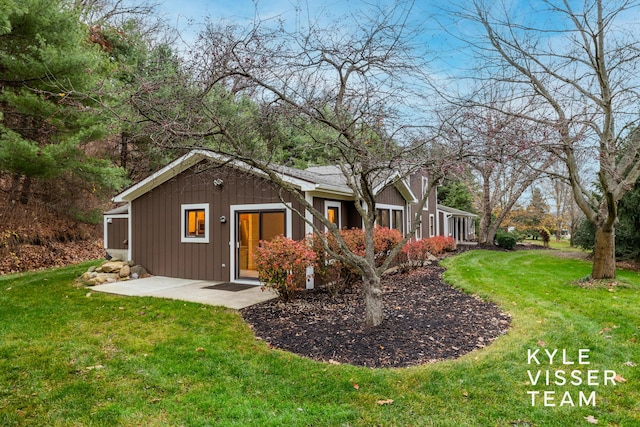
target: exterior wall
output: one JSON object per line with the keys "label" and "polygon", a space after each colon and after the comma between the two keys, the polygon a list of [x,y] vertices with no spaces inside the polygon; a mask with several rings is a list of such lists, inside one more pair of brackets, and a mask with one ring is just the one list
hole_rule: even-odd
{"label": "exterior wall", "polygon": [[[431,190],[431,191],[421,213],[421,233],[419,229],[416,234],[418,238],[426,238],[430,237],[430,215],[433,215],[433,235],[442,235],[441,227],[442,227],[441,223],[437,214],[437,191],[435,185]],[[419,202],[423,194],[423,177],[428,178],[426,172],[422,171],[411,175],[409,179],[409,184],[412,191],[418,200]],[[415,209],[417,209],[417,205],[410,205],[411,216],[415,215]]]}
{"label": "exterior wall", "polygon": [[403,207],[406,206],[406,202],[398,190],[393,185],[389,185],[382,190],[376,197],[376,203],[379,204],[391,205]]}
{"label": "exterior wall", "polygon": [[128,249],[128,218],[109,218],[107,217],[105,241],[107,249]]}
{"label": "exterior wall", "polygon": [[[313,202],[314,209],[326,214],[327,201],[332,204],[339,204],[340,212],[340,228],[361,228],[361,221],[356,222],[356,220],[352,219],[353,213],[351,210],[356,211],[353,202],[329,199],[318,197],[314,197]],[[322,231],[326,228],[324,226],[320,221],[320,220],[314,217],[313,221],[315,226]],[[357,225],[352,225],[355,221]],[[357,217],[357,212],[355,214]]]}
{"label": "exterior wall", "polygon": [[[231,205],[238,205],[280,203],[277,191],[267,180],[238,171],[230,167],[211,167],[205,170],[200,170],[205,163],[201,163],[148,192],[133,201],[131,205],[132,235],[132,258],[136,263],[144,266],[151,274],[202,280],[229,281],[231,276],[231,261],[230,257],[231,241],[235,242],[235,230],[231,230]],[[182,243],[181,208],[182,204],[202,204],[209,203],[209,243]],[[294,213],[291,226],[293,239],[301,239],[304,235],[304,222]],[[286,200],[299,209],[298,204],[291,195],[287,195]],[[222,180],[222,185],[215,185],[213,180]],[[220,221],[224,215],[226,222]]]}

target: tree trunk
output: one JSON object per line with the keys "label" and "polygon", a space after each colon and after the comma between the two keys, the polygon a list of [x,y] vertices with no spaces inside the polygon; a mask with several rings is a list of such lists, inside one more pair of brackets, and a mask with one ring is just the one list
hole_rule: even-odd
{"label": "tree trunk", "polygon": [[374,275],[370,277],[363,277],[365,293],[365,325],[374,327],[380,325],[383,320],[383,308],[381,282],[380,278]]}
{"label": "tree trunk", "polygon": [[613,227],[609,230],[601,226],[597,226],[595,236],[594,257],[592,273],[592,279],[607,279],[616,277],[615,248],[615,230]]}
{"label": "tree trunk", "polygon": [[489,241],[489,232],[491,221],[492,209],[491,211],[489,176],[485,176],[483,173],[483,185],[482,208],[482,213],[480,221],[479,230],[479,243],[493,244],[493,235]]}
{"label": "tree trunk", "polygon": [[22,182],[22,186],[21,190],[20,199],[21,204],[26,205],[29,203],[31,191],[32,178],[28,176],[25,176],[23,181]]}
{"label": "tree trunk", "polygon": [[494,244],[495,238],[497,231],[498,226],[492,226],[487,229],[486,234],[486,239],[484,243],[492,245]]}

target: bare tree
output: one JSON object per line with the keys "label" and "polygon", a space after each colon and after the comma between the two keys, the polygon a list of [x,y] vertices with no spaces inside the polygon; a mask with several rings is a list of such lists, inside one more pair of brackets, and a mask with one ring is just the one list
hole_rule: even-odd
{"label": "bare tree", "polygon": [[[580,4],[581,9],[574,9],[575,3],[565,0],[547,0],[530,5],[530,9],[509,10],[505,2],[485,2],[477,0],[458,15],[468,23],[476,23],[485,35],[474,46],[482,58],[490,79],[511,83],[519,98],[527,100],[538,107],[522,117],[554,128],[557,142],[547,148],[566,165],[567,175],[563,178],[570,184],[577,204],[597,230],[592,275],[594,279],[615,277],[615,227],[618,215],[617,203],[640,176],[640,135],[632,130],[637,127],[639,98],[637,71],[640,55],[640,40],[638,29],[638,0],[588,0]],[[603,197],[595,198],[589,182],[580,177],[578,155],[588,152],[597,169],[597,183]]]}
{"label": "bare tree", "polygon": [[[540,130],[541,126],[521,119],[512,107],[508,109],[506,102],[498,100],[494,93],[494,100],[483,106],[471,103],[450,109],[441,117],[447,142],[462,160],[453,173],[470,188],[480,215],[478,235],[479,242],[493,244],[496,233],[503,221],[507,217],[522,195],[540,175],[542,170],[552,163],[553,159],[541,149],[546,139],[545,133]],[[523,111],[520,106],[517,111]]]}
{"label": "bare tree", "polygon": [[[188,73],[197,83],[179,96],[156,103],[152,89],[139,94],[137,106],[147,121],[155,125],[159,143],[168,135],[184,138],[187,145],[207,148],[235,160],[239,160],[264,173],[280,188],[296,197],[300,204],[329,230],[338,243],[341,251],[332,255],[358,269],[363,278],[366,302],[365,325],[378,326],[383,319],[380,277],[419,225],[419,216],[414,217],[402,243],[393,249],[383,264],[377,267],[374,252],[373,234],[376,218],[375,200],[377,188],[396,174],[401,179],[416,168],[427,167],[437,176],[442,157],[418,161],[425,152],[426,140],[416,131],[415,107],[408,102],[421,100],[406,82],[424,82],[420,64],[410,45],[413,34],[407,22],[411,11],[411,4],[400,3],[388,9],[375,8],[336,22],[327,28],[313,21],[305,28],[290,33],[283,25],[275,27],[261,20],[248,29],[231,26],[209,25],[201,37]],[[351,252],[333,224],[280,175],[275,155],[283,138],[280,123],[300,127],[301,121],[323,131],[307,135],[314,147],[325,147],[330,160],[339,167],[352,192],[355,206],[363,220],[366,246],[364,257]],[[420,213],[436,180],[434,176],[414,212]],[[304,212],[298,212],[315,230],[319,238],[322,234]],[[325,240],[325,250],[332,252]]]}

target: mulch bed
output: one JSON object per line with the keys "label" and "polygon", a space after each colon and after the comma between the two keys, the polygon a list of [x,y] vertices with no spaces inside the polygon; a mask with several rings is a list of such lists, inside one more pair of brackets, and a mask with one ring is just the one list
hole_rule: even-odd
{"label": "mulch bed", "polygon": [[364,299],[362,286],[356,286],[335,297],[322,288],[303,292],[301,297],[288,304],[273,300],[241,310],[241,314],[251,326],[257,337],[278,348],[320,361],[350,364],[371,367],[404,367],[455,358],[487,345],[507,331],[511,320],[508,314],[502,313],[497,306],[455,289],[442,281],[443,267],[429,266],[408,272],[383,277],[384,321],[379,327],[365,327],[361,324],[364,317]]}

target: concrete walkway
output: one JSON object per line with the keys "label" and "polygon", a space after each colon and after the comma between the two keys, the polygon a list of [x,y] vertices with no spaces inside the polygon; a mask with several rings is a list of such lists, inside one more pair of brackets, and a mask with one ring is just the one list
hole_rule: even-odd
{"label": "concrete walkway", "polygon": [[260,286],[252,286],[251,288],[239,291],[234,291],[211,289],[207,287],[222,283],[196,280],[173,278],[158,276],[104,284],[95,286],[91,288],[95,291],[128,296],[149,296],[194,302],[211,305],[222,306],[235,309],[239,309],[277,297],[275,293],[269,290],[262,291]]}

